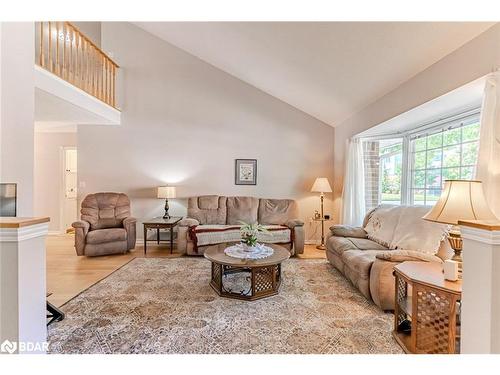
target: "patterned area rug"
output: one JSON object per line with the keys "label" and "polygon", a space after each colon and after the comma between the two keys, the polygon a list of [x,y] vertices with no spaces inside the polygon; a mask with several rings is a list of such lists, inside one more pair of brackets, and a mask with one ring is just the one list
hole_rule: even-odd
{"label": "patterned area rug", "polygon": [[176,258],[178,259],[144,258],[135,259],[64,305],[66,319],[49,327],[49,352],[54,353],[305,353],[403,353],[391,335],[393,315],[383,312],[365,298],[336,270],[325,260],[290,259],[283,264],[284,278],[279,295],[251,302],[221,298],[209,287],[210,263],[204,258]]}

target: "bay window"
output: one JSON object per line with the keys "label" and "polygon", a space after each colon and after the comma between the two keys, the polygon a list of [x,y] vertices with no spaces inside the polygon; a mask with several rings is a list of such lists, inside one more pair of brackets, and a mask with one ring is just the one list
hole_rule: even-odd
{"label": "bay window", "polygon": [[[433,206],[439,197],[446,179],[474,179],[476,172],[476,167],[479,144],[479,109],[458,115],[448,117],[437,122],[417,127],[413,130],[393,136],[387,135],[380,139],[364,139],[364,158],[366,189],[371,194],[365,194],[367,211],[379,203],[421,205]],[[372,152],[368,153],[369,148]]]}

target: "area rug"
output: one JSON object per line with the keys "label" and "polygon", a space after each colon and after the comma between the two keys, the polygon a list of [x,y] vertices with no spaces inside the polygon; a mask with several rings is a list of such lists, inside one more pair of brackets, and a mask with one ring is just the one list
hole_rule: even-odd
{"label": "area rug", "polygon": [[137,258],[62,306],[67,318],[49,327],[49,353],[280,353],[326,354],[333,353],[403,353],[391,335],[393,315],[382,311],[364,297],[336,270],[325,260],[290,259],[283,264],[283,281],[279,295],[251,302],[220,298],[209,286],[210,262],[202,258]]}

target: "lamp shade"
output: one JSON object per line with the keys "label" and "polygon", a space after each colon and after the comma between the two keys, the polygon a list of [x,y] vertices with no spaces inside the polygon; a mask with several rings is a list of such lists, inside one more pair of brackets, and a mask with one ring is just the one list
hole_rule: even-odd
{"label": "lamp shade", "polygon": [[454,225],[458,224],[458,220],[494,220],[496,217],[489,208],[484,195],[481,181],[461,180],[446,180],[442,193],[435,205],[423,218],[425,220]]}
{"label": "lamp shade", "polygon": [[173,186],[161,186],[157,188],[157,197],[160,199],[164,199],[175,198],[176,196],[176,188]]}
{"label": "lamp shade", "polygon": [[319,192],[321,193],[332,192],[332,191],[331,187],[327,178],[323,177],[317,177],[311,189],[311,192]]}

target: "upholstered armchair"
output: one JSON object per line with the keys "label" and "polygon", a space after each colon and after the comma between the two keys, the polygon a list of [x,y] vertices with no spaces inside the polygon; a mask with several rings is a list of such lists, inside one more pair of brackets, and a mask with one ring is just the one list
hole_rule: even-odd
{"label": "upholstered armchair", "polygon": [[75,248],[78,256],[95,256],[125,253],[135,247],[136,237],[136,219],[130,216],[130,199],[123,193],[106,192],[87,195],[82,202],[81,207],[81,221],[74,222],[72,225],[75,230]]}

